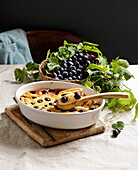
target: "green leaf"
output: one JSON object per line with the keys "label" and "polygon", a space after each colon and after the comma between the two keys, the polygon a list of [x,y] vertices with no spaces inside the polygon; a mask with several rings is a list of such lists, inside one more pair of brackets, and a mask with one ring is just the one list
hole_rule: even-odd
{"label": "green leaf", "polygon": [[90,88],[92,86],[91,82],[87,79],[83,79],[85,80],[82,80],[80,84]]}
{"label": "green leaf", "polygon": [[119,98],[113,98],[109,100],[110,102],[108,104],[108,109],[113,110],[111,111],[115,111],[117,105],[118,99]]}
{"label": "green leaf", "polygon": [[34,79],[37,80],[39,79],[39,72],[37,72],[33,74]]}
{"label": "green leaf", "polygon": [[138,102],[135,106],[135,114],[134,119],[137,119],[138,117]]}
{"label": "green leaf", "polygon": [[115,129],[117,129],[118,128],[116,123],[114,123],[113,125],[112,123],[112,128]]}
{"label": "green leaf", "polygon": [[128,68],[129,66],[129,64],[127,60],[122,59],[118,59],[118,61],[117,61],[119,65],[125,68]]}
{"label": "green leaf", "polygon": [[50,48],[47,52],[46,59],[48,59],[50,54]]}
{"label": "green leaf", "polygon": [[124,122],[120,121],[117,121],[117,123],[112,124],[112,128],[114,129],[118,129],[117,128],[121,130],[123,129],[125,125]]}
{"label": "green leaf", "polygon": [[60,67],[58,60],[58,58],[54,57],[50,57],[49,59],[49,63],[48,61],[47,66],[49,70],[50,71],[56,68],[56,67]]}
{"label": "green leaf", "polygon": [[100,56],[96,59],[99,61],[98,65],[106,66],[108,64],[107,59],[107,58],[103,56]]}
{"label": "green leaf", "polygon": [[68,48],[69,52],[70,51],[72,56],[76,55],[75,54],[75,50],[76,51],[74,47],[70,46]]}
{"label": "green leaf", "polygon": [[117,62],[111,62],[111,63],[114,73],[118,73],[122,71],[121,68]]}
{"label": "green leaf", "polygon": [[125,125],[124,122],[120,121],[117,121],[117,125],[121,125],[124,126]]}
{"label": "green leaf", "polygon": [[27,71],[32,71],[39,70],[39,64],[30,62],[26,64]]}
{"label": "green leaf", "polygon": [[21,84],[24,80],[24,78],[28,76],[27,70],[24,66],[22,70],[20,68],[16,68],[14,71],[14,73],[16,81],[19,81]]}
{"label": "green leaf", "polygon": [[128,80],[132,77],[132,75],[126,68],[122,67],[121,68],[125,79]]}
{"label": "green leaf", "polygon": [[106,66],[103,66],[94,64],[90,64],[86,69],[86,72],[89,68],[90,70],[97,69],[102,72],[107,72],[108,70]]}
{"label": "green leaf", "polygon": [[84,41],[83,44],[83,45],[94,46],[100,46],[97,44]]}
{"label": "green leaf", "polygon": [[57,57],[61,60],[67,60],[70,56],[70,52],[67,47],[61,46],[63,47],[59,47],[59,51]]}

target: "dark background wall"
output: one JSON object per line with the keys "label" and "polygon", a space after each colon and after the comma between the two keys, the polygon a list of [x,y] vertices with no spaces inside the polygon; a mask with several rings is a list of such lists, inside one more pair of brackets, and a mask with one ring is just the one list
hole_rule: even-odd
{"label": "dark background wall", "polygon": [[138,0],[94,0],[59,0],[23,0],[14,0],[10,1],[6,0],[0,0],[0,32],[6,31],[11,29],[20,28],[25,30],[48,29],[52,29],[68,31],[81,35],[86,41],[90,41],[99,44],[99,47],[106,57],[110,60],[115,57],[119,56],[128,60],[132,64],[138,64]]}

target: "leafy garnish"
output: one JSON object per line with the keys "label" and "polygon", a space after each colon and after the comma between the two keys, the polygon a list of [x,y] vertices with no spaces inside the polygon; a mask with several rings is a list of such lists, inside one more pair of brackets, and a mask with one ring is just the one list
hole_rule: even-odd
{"label": "leafy garnish", "polygon": [[16,81],[20,82],[21,83],[25,81],[26,79],[28,83],[29,80],[29,82],[32,81],[40,80],[39,73],[39,65],[36,63],[28,62],[30,63],[27,63],[25,67],[22,68],[24,69],[16,68],[14,71],[14,73]]}
{"label": "leafy garnish", "polygon": [[131,91],[127,90],[123,90],[123,92],[126,92],[130,94],[130,98],[113,98],[109,99],[108,109],[112,110],[112,111],[116,112],[120,111],[118,112],[127,111],[128,111],[132,109],[134,106],[136,102],[136,99]]}
{"label": "leafy garnish", "polygon": [[56,67],[60,67],[58,60],[56,57],[50,57],[49,59],[49,63],[48,61],[47,66],[50,71],[56,68]]}
{"label": "leafy garnish", "polygon": [[28,75],[27,70],[25,67],[21,70],[20,68],[16,68],[14,71],[16,81],[18,81],[22,83],[24,81],[25,77],[29,76]]}
{"label": "leafy garnish", "polygon": [[122,130],[123,129],[125,125],[124,122],[120,121],[115,122],[117,123],[112,124],[112,128],[114,129],[118,129]]}

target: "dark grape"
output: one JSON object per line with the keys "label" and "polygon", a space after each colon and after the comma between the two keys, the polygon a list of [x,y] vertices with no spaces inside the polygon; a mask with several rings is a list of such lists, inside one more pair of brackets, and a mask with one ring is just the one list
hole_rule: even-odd
{"label": "dark grape", "polygon": [[67,60],[72,62],[72,58],[70,58]]}
{"label": "dark grape", "polygon": [[62,80],[63,78],[64,77],[60,74],[59,73],[58,78]]}
{"label": "dark grape", "polygon": [[84,55],[83,58],[84,61],[88,60],[88,56],[86,55]]}
{"label": "dark grape", "polygon": [[116,129],[114,129],[113,132],[113,137],[117,137],[119,133],[120,132]]}
{"label": "dark grape", "polygon": [[81,76],[77,76],[77,79],[80,80],[83,78]]}
{"label": "dark grape", "polygon": [[44,91],[43,89],[42,94],[47,94],[48,93],[45,89]]}
{"label": "dark grape", "polygon": [[84,55],[86,53],[88,52],[85,50],[83,50]]}
{"label": "dark grape", "polygon": [[75,56],[73,56],[72,59],[73,62],[76,62],[77,61],[77,57]]}
{"label": "dark grape", "polygon": [[81,69],[82,71],[83,67],[82,65],[81,65],[79,65],[79,69]]}
{"label": "dark grape", "polygon": [[40,99],[36,101],[39,103],[42,103],[44,101]]}
{"label": "dark grape", "polygon": [[72,80],[72,77],[69,77],[68,80]]}
{"label": "dark grape", "polygon": [[78,58],[79,63],[83,63],[83,59],[82,58]]}
{"label": "dark grape", "polygon": [[84,112],[84,110],[80,110],[77,112]]}
{"label": "dark grape", "polygon": [[53,103],[49,103],[49,105],[53,106],[54,104]]}
{"label": "dark grape", "polygon": [[53,78],[57,77],[57,75],[54,71],[51,75],[52,79]]}
{"label": "dark grape", "polygon": [[60,110],[57,105],[54,105],[54,106],[56,110]]}
{"label": "dark grape", "polygon": [[74,80],[78,78],[76,76],[72,76],[73,81]]}
{"label": "dark grape", "polygon": [[76,68],[79,68],[80,64],[78,61],[75,63]]}
{"label": "dark grape", "polygon": [[63,63],[62,66],[64,69],[67,68],[67,63]]}
{"label": "dark grape", "polygon": [[34,106],[34,108],[38,109],[39,107],[38,106]]}
{"label": "dark grape", "polygon": [[60,71],[63,72],[64,70],[63,66],[62,68],[61,66]]}
{"label": "dark grape", "polygon": [[61,102],[64,103],[66,103],[68,101],[68,97],[64,96],[61,98]]}
{"label": "dark grape", "polygon": [[71,78],[73,74],[71,73],[73,72],[69,72],[69,75]]}
{"label": "dark grape", "polygon": [[78,75],[83,71],[80,69],[78,69],[76,70]]}
{"label": "dark grape", "polygon": [[37,92],[35,91],[30,91],[31,94],[35,94]]}
{"label": "dark grape", "polygon": [[45,98],[45,101],[50,101],[52,99],[48,98]]}
{"label": "dark grape", "polygon": [[78,73],[74,70],[70,71],[72,72],[72,75],[76,75]]}
{"label": "dark grape", "polygon": [[74,65],[74,63],[70,61],[69,60],[67,64],[70,66],[70,65]]}
{"label": "dark grape", "polygon": [[81,97],[81,95],[79,91],[76,91],[74,94],[74,98],[76,99],[80,99]]}
{"label": "dark grape", "polygon": [[86,78],[90,75],[89,74],[88,72],[83,72],[83,73],[82,77],[85,78]]}
{"label": "dark grape", "polygon": [[68,77],[68,73],[69,72],[65,71],[62,73],[63,77]]}
{"label": "dark grape", "polygon": [[76,52],[78,55],[81,51],[80,50],[76,50]]}
{"label": "dark grape", "polygon": [[81,59],[83,57],[83,53],[80,52],[78,55]]}
{"label": "dark grape", "polygon": [[60,70],[58,70],[56,72],[58,76],[60,74]]}
{"label": "dark grape", "polygon": [[88,59],[86,62],[86,66],[89,66],[91,63]]}
{"label": "dark grape", "polygon": [[64,78],[64,80],[68,80],[68,78]]}

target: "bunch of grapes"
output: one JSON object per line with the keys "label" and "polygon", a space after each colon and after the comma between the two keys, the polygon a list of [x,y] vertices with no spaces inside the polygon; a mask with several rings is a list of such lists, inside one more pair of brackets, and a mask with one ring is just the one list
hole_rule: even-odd
{"label": "bunch of grapes", "polygon": [[66,60],[62,60],[60,64],[60,67],[56,67],[55,69],[51,71],[51,74],[47,75],[55,79],[66,80],[77,80],[75,79],[81,80],[88,77],[88,73],[86,72],[85,71],[86,67],[90,65],[92,63],[96,64],[97,62],[96,57],[97,59],[97,53],[94,54],[94,52],[83,50],[76,50],[76,51],[75,55],[69,58],[65,61]]}

